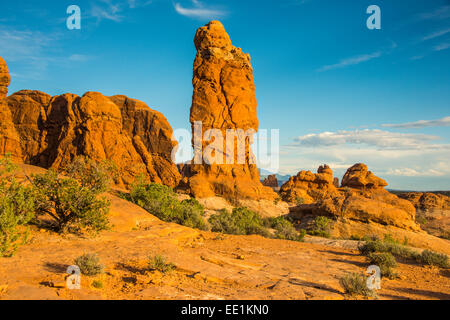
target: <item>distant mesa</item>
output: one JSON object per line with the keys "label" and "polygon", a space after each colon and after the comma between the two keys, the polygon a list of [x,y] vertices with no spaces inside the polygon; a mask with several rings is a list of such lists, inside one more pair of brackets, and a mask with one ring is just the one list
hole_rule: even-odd
{"label": "distant mesa", "polygon": [[273,188],[278,188],[279,186],[277,178],[275,174],[271,175],[268,176],[268,177],[264,179],[263,184],[265,186]]}

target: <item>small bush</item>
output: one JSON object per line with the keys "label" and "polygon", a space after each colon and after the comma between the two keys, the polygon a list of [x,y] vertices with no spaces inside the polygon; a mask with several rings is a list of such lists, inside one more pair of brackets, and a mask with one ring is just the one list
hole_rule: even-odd
{"label": "small bush", "polygon": [[103,230],[108,229],[109,223],[107,215],[109,211],[110,204],[108,200],[97,196],[102,189],[82,186],[78,181],[72,178],[66,178],[60,177],[54,170],[49,170],[48,172],[33,176],[33,185],[37,194],[37,214],[42,215],[46,214],[52,218],[55,226],[56,230],[63,233],[68,232],[79,232],[83,229],[96,232]]}
{"label": "small bush", "polygon": [[92,286],[95,288],[100,289],[104,287],[103,282],[100,280],[95,280],[92,282]]}
{"label": "small bush", "polygon": [[156,255],[152,257],[149,257],[148,268],[151,270],[156,270],[165,273],[169,272],[175,269],[176,268],[174,264],[170,263],[166,263],[166,259],[164,256],[160,255]]}
{"label": "small bush", "polygon": [[261,235],[266,237],[270,237],[270,233],[264,225],[264,221],[259,215],[252,211],[244,207],[234,208],[231,214],[224,210],[219,214],[213,215],[209,218],[209,222],[211,226],[211,230],[214,232],[220,232],[229,234],[244,235],[256,234]]}
{"label": "small bush", "polygon": [[291,222],[282,217],[275,218],[268,218],[266,224],[271,228],[275,229],[275,233],[274,237],[280,239],[290,240],[295,241],[303,241],[306,231],[302,230],[299,234]]}
{"label": "small bush", "polygon": [[89,188],[93,192],[99,194],[108,191],[117,176],[117,169],[115,165],[112,161],[106,160],[99,162],[93,160],[82,156],[78,156],[65,168],[64,172],[67,176],[76,180],[84,187]]}
{"label": "small bush", "polygon": [[391,279],[395,278],[397,276],[396,274],[392,269],[398,266],[394,256],[391,253],[387,252],[375,253],[377,252],[370,252],[366,257],[367,261],[372,265],[376,265],[380,268],[381,274],[383,277],[387,277]]}
{"label": "small bush", "polygon": [[79,267],[82,274],[85,275],[90,276],[94,276],[103,273],[104,267],[101,263],[100,265],[100,260],[97,254],[85,254],[75,259],[74,263]]}
{"label": "small bush", "polygon": [[193,199],[179,201],[172,189],[167,186],[154,183],[147,184],[140,178],[132,187],[129,194],[124,194],[123,197],[127,200],[132,202],[140,206],[150,213],[156,216],[163,221],[176,223],[190,227],[205,230],[209,229],[203,217],[204,215],[204,208],[197,200]]}
{"label": "small bush", "polygon": [[302,197],[296,197],[295,202],[297,206],[302,205],[305,203],[305,199]]}
{"label": "small bush", "polygon": [[405,259],[417,259],[418,253],[406,247],[395,242],[387,241],[388,242],[377,239],[375,240],[367,240],[364,244],[360,245],[359,250],[361,254],[366,255],[376,252],[387,252],[392,254],[393,256]]}
{"label": "small bush", "polygon": [[35,193],[31,187],[23,186],[16,182],[14,176],[15,168],[10,159],[10,155],[0,159],[0,256],[5,257],[10,257],[14,255],[19,245],[26,243],[28,235],[28,230],[23,231],[19,231],[19,227],[27,224],[34,218],[35,204]]}
{"label": "small bush", "polygon": [[367,288],[366,279],[364,276],[356,273],[350,273],[340,278],[340,283],[344,289],[347,294],[354,295],[359,295],[368,297],[372,297],[376,295],[374,291]]}
{"label": "small bush", "polygon": [[330,237],[330,224],[331,220],[328,218],[323,216],[319,216],[315,218],[314,223],[314,228],[311,230],[307,230],[308,234],[315,236],[323,237],[328,238]]}
{"label": "small bush", "polygon": [[449,268],[449,260],[447,255],[434,252],[428,250],[424,250],[418,258],[418,261],[423,263],[427,265],[430,265],[439,267],[444,268]]}

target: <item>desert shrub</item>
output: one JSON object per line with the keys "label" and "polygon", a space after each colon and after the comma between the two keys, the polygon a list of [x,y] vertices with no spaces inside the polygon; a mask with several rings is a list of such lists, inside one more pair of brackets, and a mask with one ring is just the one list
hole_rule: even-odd
{"label": "desert shrub", "polygon": [[56,230],[63,233],[68,232],[79,232],[83,230],[98,232],[98,231],[108,229],[109,222],[107,216],[110,204],[108,200],[98,196],[101,191],[100,188],[83,186],[73,178],[66,178],[60,177],[54,170],[50,170],[43,174],[38,174],[33,177],[33,185],[36,191],[37,197],[37,214],[41,215],[46,214],[52,218],[55,226]]}
{"label": "desert shrub", "polygon": [[305,203],[305,199],[302,197],[298,197],[300,196],[296,197],[295,201],[296,205],[301,205]]}
{"label": "desert shrub", "polygon": [[291,222],[282,217],[278,217],[276,218],[267,218],[265,224],[269,227],[275,229],[274,237],[280,239],[290,240],[297,241],[303,241],[306,231],[302,229],[299,234]]}
{"label": "desert shrub", "polygon": [[443,268],[450,268],[448,256],[445,254],[438,253],[427,250],[424,250],[418,257],[417,259],[418,261],[428,265],[437,266]]}
{"label": "desert shrub", "polygon": [[100,280],[95,280],[92,282],[92,286],[95,288],[100,289],[104,287],[103,282]]}
{"label": "desert shrub", "polygon": [[97,254],[93,253],[95,254],[85,254],[75,259],[74,263],[79,267],[82,274],[85,275],[90,276],[94,276],[103,273],[104,269],[104,265],[100,264],[100,260]]}
{"label": "desert shrub", "polygon": [[208,231],[208,226],[203,218],[204,214],[204,208],[197,200],[193,199],[184,200],[180,202],[176,197],[176,195],[170,187],[164,185],[153,183],[148,184],[140,179],[132,186],[129,194],[123,194],[123,198],[140,206],[150,213],[156,216],[163,221],[176,223],[190,227]]}
{"label": "desert shrub", "polygon": [[165,273],[169,272],[175,269],[177,267],[172,263],[167,263],[165,257],[161,255],[156,255],[154,256],[150,256],[149,259],[148,264],[148,268],[151,270],[156,270]]}
{"label": "desert shrub", "polygon": [[14,178],[15,167],[12,163],[9,156],[0,159],[0,256],[7,257],[13,256],[19,245],[24,244],[27,240],[28,230],[19,230],[19,227],[24,225],[31,221],[34,217],[35,205],[35,194],[32,187],[20,185]]}
{"label": "desert shrub", "polygon": [[117,176],[117,169],[115,165],[112,161],[106,160],[98,162],[82,156],[77,156],[64,170],[65,175],[78,181],[84,187],[89,188],[92,192],[99,193],[108,191]]}
{"label": "desert shrub", "polygon": [[330,224],[331,220],[329,218],[322,216],[317,216],[314,221],[314,225],[313,229],[307,231],[310,235],[328,238],[330,237]]}
{"label": "desert shrub", "polygon": [[346,294],[355,295],[359,295],[369,297],[375,296],[375,291],[368,289],[366,282],[366,277],[357,273],[349,273],[344,276],[340,279],[340,283],[344,289]]}
{"label": "desert shrub", "polygon": [[211,226],[211,230],[215,232],[219,232],[231,234],[242,235],[258,234],[267,237],[271,236],[267,229],[264,225],[264,220],[256,213],[244,207],[233,208],[231,215],[226,210],[222,210],[219,214],[213,215],[209,218],[209,222]]}
{"label": "desert shrub", "polygon": [[408,259],[417,259],[418,254],[417,252],[406,247],[396,242],[390,241],[384,241],[378,239],[374,240],[368,240],[363,244],[359,246],[359,250],[361,254],[366,255],[376,252],[386,252],[390,253],[394,256],[399,258]]}
{"label": "desert shrub", "polygon": [[379,252],[381,253],[374,252],[370,252],[366,257],[368,263],[372,265],[376,265],[380,268],[381,274],[383,277],[387,277],[391,279],[395,278],[397,276],[395,272],[393,270],[397,265],[395,258],[391,253],[387,252]]}

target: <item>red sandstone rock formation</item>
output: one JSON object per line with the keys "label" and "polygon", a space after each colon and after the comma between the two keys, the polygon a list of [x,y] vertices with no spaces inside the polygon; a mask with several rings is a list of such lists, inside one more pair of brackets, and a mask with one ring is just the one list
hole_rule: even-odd
{"label": "red sandstone rock formation", "polygon": [[365,164],[356,164],[347,170],[342,181],[343,188],[336,188],[333,183],[333,173],[327,165],[319,167],[318,173],[314,174],[309,171],[302,171],[293,177],[281,187],[280,194],[284,201],[295,202],[299,205],[295,210],[296,214],[308,214],[338,217],[366,223],[375,223],[383,225],[389,225],[411,230],[419,230],[419,226],[415,222],[415,208],[408,201],[401,199],[385,190],[386,182],[369,171]]}
{"label": "red sandstone rock formation", "polygon": [[342,180],[342,187],[358,188],[377,189],[382,189],[388,185],[386,181],[380,178],[375,176],[371,171],[368,171],[368,167],[365,164],[359,163],[348,169]]}
{"label": "red sandstone rock formation", "polygon": [[[194,41],[197,52],[194,64],[193,79],[193,95],[190,116],[190,120],[194,131],[195,122],[201,122],[202,126],[201,135],[205,138],[205,133],[210,129],[217,129],[223,134],[223,143],[218,142],[214,153],[207,156],[205,152],[214,139],[205,139],[198,144],[196,139],[203,140],[194,134],[193,141],[196,163],[184,167],[185,179],[182,183],[189,193],[198,198],[205,198],[217,195],[235,199],[275,199],[277,195],[269,188],[261,185],[259,172],[254,162],[254,157],[251,150],[252,133],[245,137],[245,153],[239,162],[236,142],[233,147],[227,147],[226,142],[227,129],[257,130],[259,125],[256,112],[257,106],[250,56],[232,45],[231,41],[222,24],[217,21],[212,21],[205,26],[198,29]],[[207,164],[204,159],[220,159],[223,164],[211,163]],[[232,160],[233,164],[226,164],[227,155]],[[201,159],[203,154],[203,163],[199,163]]]}
{"label": "red sandstone rock formation", "polygon": [[276,179],[276,175],[269,175],[264,179],[263,184],[265,186],[273,188],[277,188],[279,187],[277,177]]}
{"label": "red sandstone rock formation", "polygon": [[334,193],[337,192],[336,188],[333,183],[333,173],[327,164],[318,168],[317,174],[315,174],[310,171],[301,171],[295,176],[290,177],[289,181],[282,185],[280,190],[280,194],[283,200],[289,202],[300,202],[306,204],[310,204],[318,201],[330,193]]}
{"label": "red sandstone rock formation", "polygon": [[[179,183],[180,175],[175,165],[171,160],[171,153],[177,142],[171,141],[172,129],[162,114],[149,108],[145,103],[122,96],[107,97],[95,92],[89,92],[80,97],[70,93],[53,97],[38,91],[22,90],[4,99],[0,109],[0,154],[11,153],[17,158],[25,163],[47,168],[62,169],[77,156],[82,155],[98,161],[105,160],[112,160],[118,168],[118,186],[126,186],[133,182],[139,174],[144,174],[150,181],[164,184],[174,187]],[[1,70],[8,70],[1,66]]]}

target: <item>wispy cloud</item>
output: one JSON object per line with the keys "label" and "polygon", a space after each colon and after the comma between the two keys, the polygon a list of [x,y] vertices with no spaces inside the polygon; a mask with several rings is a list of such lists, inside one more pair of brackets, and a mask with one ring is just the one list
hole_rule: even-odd
{"label": "wispy cloud", "polygon": [[414,128],[435,127],[439,127],[450,126],[450,116],[448,116],[441,119],[433,120],[420,120],[415,122],[411,122],[399,124],[382,124],[382,127],[401,128]]}
{"label": "wispy cloud", "polygon": [[440,30],[423,37],[423,38],[420,40],[425,41],[440,37],[450,32],[450,28],[447,29],[441,30]]}
{"label": "wispy cloud", "polygon": [[88,61],[92,59],[92,57],[87,55],[81,54],[73,54],[69,56],[69,60],[75,62],[84,62]]}
{"label": "wispy cloud", "polygon": [[424,12],[417,15],[417,20],[439,20],[443,19],[450,18],[450,5],[446,5],[434,9],[433,11],[428,12]]}
{"label": "wispy cloud", "polygon": [[433,47],[433,50],[436,51],[440,51],[445,50],[449,48],[450,48],[450,42],[447,42],[440,44]]}
{"label": "wispy cloud", "polygon": [[174,6],[175,10],[178,14],[192,18],[209,19],[222,17],[227,15],[227,12],[216,8],[206,7],[200,1],[196,0],[192,0],[192,5],[190,8],[184,7],[179,3],[175,3]]}
{"label": "wispy cloud", "polygon": [[380,57],[382,54],[381,50],[370,54],[366,54],[348,58],[342,60],[338,63],[330,65],[326,65],[322,67],[317,70],[318,72],[322,72],[334,69],[343,68],[348,66],[355,65],[374,59]]}
{"label": "wispy cloud", "polygon": [[150,0],[145,1],[143,0],[123,0],[119,1],[109,0],[99,0],[92,5],[89,13],[87,17],[95,18],[98,23],[103,20],[108,20],[116,22],[122,22],[125,17],[123,13],[126,9],[133,9],[147,6],[153,2]]}
{"label": "wispy cloud", "polygon": [[295,138],[293,145],[308,147],[325,146],[335,146],[347,144],[361,145],[362,144],[369,146],[377,147],[387,149],[415,149],[419,147],[440,147],[443,145],[433,145],[428,143],[441,139],[437,136],[421,134],[400,133],[385,131],[377,129],[366,129],[364,130],[360,130],[348,131],[344,130],[335,132],[324,132],[316,134],[309,134]]}

